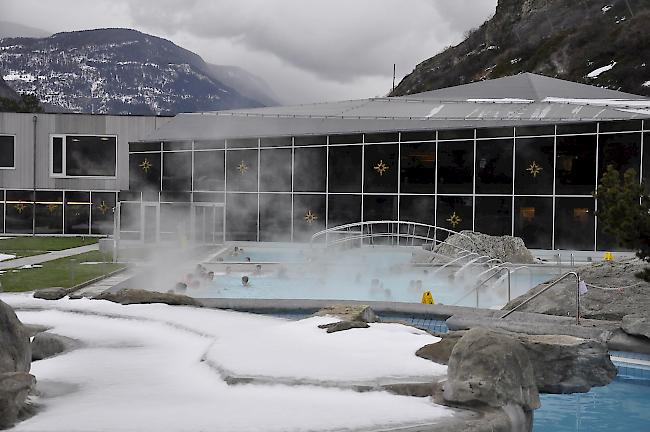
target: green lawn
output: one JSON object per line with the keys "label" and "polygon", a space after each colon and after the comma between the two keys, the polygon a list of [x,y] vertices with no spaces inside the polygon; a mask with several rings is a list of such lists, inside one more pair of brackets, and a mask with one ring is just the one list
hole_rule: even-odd
{"label": "green lawn", "polygon": [[[71,287],[124,267],[124,264],[115,264],[111,262],[112,256],[96,251],[84,253],[43,263],[41,268],[19,269],[7,269],[0,276],[3,292],[20,292],[52,287]],[[101,262],[101,264],[80,264],[84,262]]]}
{"label": "green lawn", "polygon": [[11,238],[0,240],[0,253],[16,255],[16,259],[29,256],[37,255],[53,251],[57,251],[82,246],[94,244],[98,242],[98,238],[92,237],[11,237]]}

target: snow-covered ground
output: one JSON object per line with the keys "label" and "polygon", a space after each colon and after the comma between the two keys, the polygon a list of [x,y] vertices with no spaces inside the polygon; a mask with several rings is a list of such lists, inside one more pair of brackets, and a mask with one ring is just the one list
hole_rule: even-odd
{"label": "snow-covered ground", "polygon": [[276,318],[223,311],[161,305],[121,305],[103,301],[66,299],[55,301],[33,299],[27,294],[1,294],[0,299],[14,307],[23,322],[48,326],[53,332],[82,341],[82,348],[32,364],[32,372],[37,378],[42,395],[35,401],[43,406],[37,415],[17,425],[15,431],[122,431],[145,430],[168,431],[241,431],[375,429],[380,427],[431,423],[452,415],[452,410],[432,403],[429,399],[398,396],[379,391],[360,393],[342,388],[327,388],[314,385],[249,384],[228,386],[209,363],[225,365],[238,372],[261,376],[305,378],[308,382],[379,380],[386,377],[406,377],[419,374],[433,376],[444,372],[445,367],[417,358],[413,352],[422,345],[434,342],[438,339],[412,328],[395,324],[371,324],[371,328],[328,334],[315,325],[333,321],[329,318],[312,318],[296,322]]}
{"label": "snow-covered ground", "polygon": [[613,61],[612,62],[612,63],[608,65],[598,68],[587,74],[588,79],[589,78],[596,78],[601,75],[601,74],[610,70],[613,69],[617,62]]}
{"label": "snow-covered ground", "polygon": [[6,260],[13,259],[17,256],[10,254],[6,254],[0,253],[0,261],[4,261]]}

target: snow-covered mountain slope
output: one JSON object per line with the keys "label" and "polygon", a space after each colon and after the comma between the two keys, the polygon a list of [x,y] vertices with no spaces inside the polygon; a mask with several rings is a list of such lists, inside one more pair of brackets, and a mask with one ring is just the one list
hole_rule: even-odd
{"label": "snow-covered mountain slope", "polygon": [[34,93],[45,105],[65,111],[122,114],[168,114],[248,107],[265,106],[264,102],[244,96],[232,87],[220,81],[201,57],[166,40],[129,29],[102,29],[73,32],[59,33],[46,38],[10,38],[0,39],[0,71],[8,85],[20,93]]}

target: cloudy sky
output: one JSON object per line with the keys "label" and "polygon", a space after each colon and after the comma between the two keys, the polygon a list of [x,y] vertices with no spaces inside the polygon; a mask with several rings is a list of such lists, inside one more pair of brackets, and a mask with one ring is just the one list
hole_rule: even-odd
{"label": "cloudy sky", "polygon": [[392,86],[393,63],[397,65],[397,82],[418,64],[446,47],[461,42],[464,32],[479,25],[494,13],[498,0],[93,0],[0,0],[4,20],[53,32],[112,27],[127,27],[165,38],[202,56],[206,62],[241,66],[267,81],[281,100],[287,103],[301,103],[380,96],[385,95]]}

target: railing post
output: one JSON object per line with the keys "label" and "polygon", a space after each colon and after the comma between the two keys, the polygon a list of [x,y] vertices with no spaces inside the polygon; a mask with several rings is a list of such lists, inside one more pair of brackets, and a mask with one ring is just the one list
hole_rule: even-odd
{"label": "railing post", "polygon": [[508,285],[508,303],[510,303],[511,299],[511,272],[509,268],[505,267],[507,271]]}
{"label": "railing post", "polygon": [[576,325],[580,325],[580,278],[578,274],[576,272]]}

